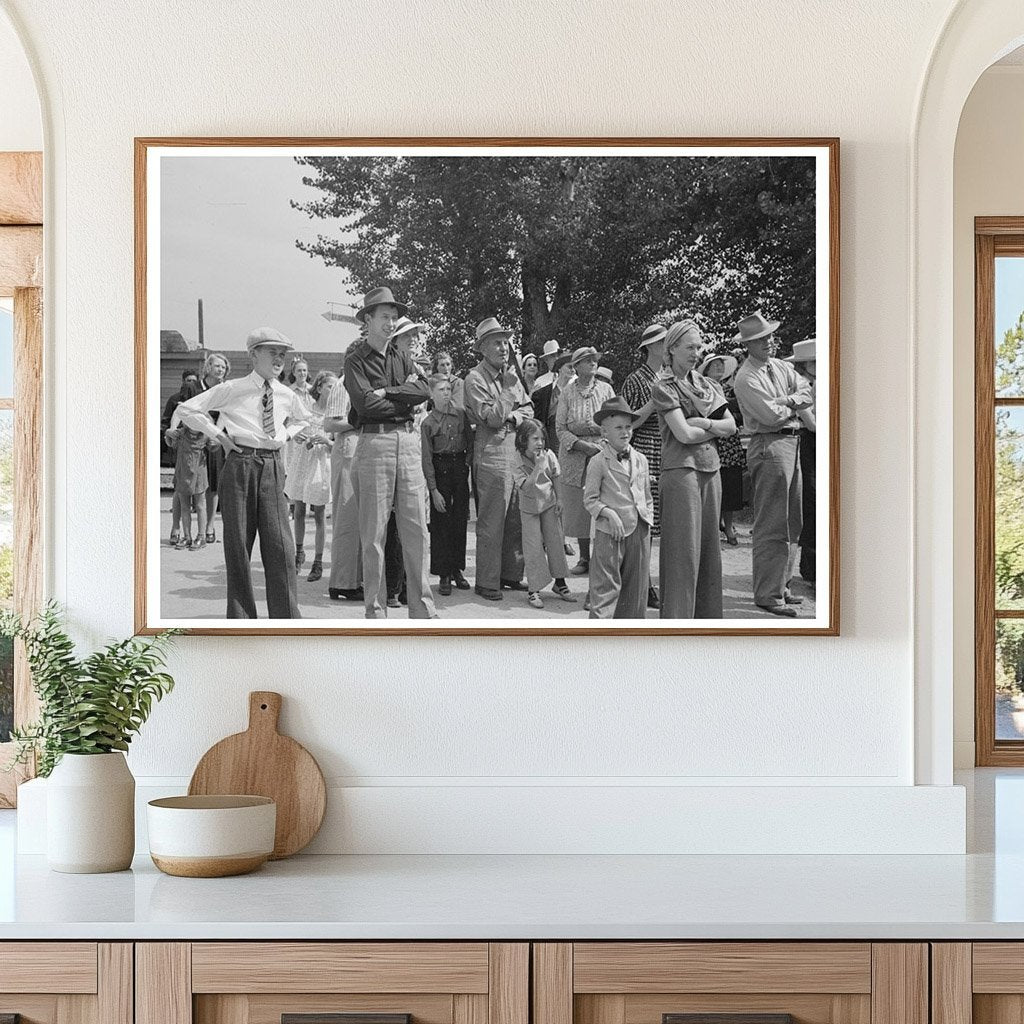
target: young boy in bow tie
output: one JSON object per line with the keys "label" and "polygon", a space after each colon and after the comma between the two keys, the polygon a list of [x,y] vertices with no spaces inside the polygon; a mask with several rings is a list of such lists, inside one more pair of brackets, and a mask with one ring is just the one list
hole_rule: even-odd
{"label": "young boy in bow tie", "polygon": [[650,526],[653,521],[653,505],[647,458],[630,446],[633,425],[639,417],[619,395],[603,403],[593,418],[601,430],[604,446],[589,462],[584,487],[584,505],[593,518],[595,530],[590,570],[590,618],[646,618],[650,566]]}

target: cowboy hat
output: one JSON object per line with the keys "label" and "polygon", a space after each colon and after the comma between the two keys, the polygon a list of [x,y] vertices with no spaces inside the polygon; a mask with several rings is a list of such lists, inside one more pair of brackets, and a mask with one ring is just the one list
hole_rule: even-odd
{"label": "cowboy hat", "polygon": [[355,316],[360,322],[365,322],[365,317],[371,310],[377,306],[386,304],[395,306],[400,316],[404,316],[408,311],[408,307],[394,298],[390,288],[384,287],[377,287],[366,293],[362,308],[356,311]]}
{"label": "cowboy hat", "polygon": [[746,343],[770,336],[776,332],[780,325],[780,321],[769,321],[765,319],[760,310],[741,319],[737,325],[738,332],[732,339],[733,343]]}
{"label": "cowboy hat", "polygon": [[496,317],[489,317],[477,324],[476,333],[475,346],[478,351],[482,343],[487,340],[496,336],[500,336],[506,339],[510,337],[512,332],[501,326]]}
{"label": "cowboy hat", "polygon": [[722,361],[725,372],[722,379],[726,380],[732,377],[735,373],[738,367],[738,362],[733,356],[724,354],[711,353],[699,364],[698,371],[700,374],[705,375],[706,368],[713,362],[717,360]]}
{"label": "cowboy hat", "polygon": [[621,396],[616,396],[605,401],[593,416],[594,422],[599,424],[608,416],[621,414],[629,416],[632,422],[636,422],[640,418],[639,414],[635,413],[624,398]]}
{"label": "cowboy hat", "polygon": [[664,339],[667,333],[667,329],[663,325],[657,324],[653,324],[644,329],[637,347],[641,349]]}
{"label": "cowboy hat", "polygon": [[390,337],[393,339],[403,333],[424,328],[426,324],[415,322],[403,315],[396,324],[394,329]]}
{"label": "cowboy hat", "polygon": [[542,357],[545,358],[557,355],[561,350],[559,342],[554,339],[552,339],[545,342],[542,351]]}
{"label": "cowboy hat", "polygon": [[570,362],[575,367],[581,361],[587,358],[592,358],[596,360],[600,360],[600,353],[594,348],[590,346],[584,346],[574,350],[572,354]]}
{"label": "cowboy hat", "polygon": [[797,342],[793,346],[793,350],[792,355],[785,360],[794,363],[816,361],[816,339],[812,338]]}
{"label": "cowboy hat", "polygon": [[283,347],[287,350],[294,350],[294,345],[282,334],[273,328],[266,327],[253,330],[248,336],[246,342],[247,351],[251,354],[256,347],[263,345],[273,345]]}

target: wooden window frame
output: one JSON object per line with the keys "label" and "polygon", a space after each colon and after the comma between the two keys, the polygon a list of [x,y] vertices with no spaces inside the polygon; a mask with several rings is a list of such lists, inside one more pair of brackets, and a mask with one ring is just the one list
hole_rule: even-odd
{"label": "wooden window frame", "polygon": [[[42,472],[43,460],[43,302],[42,153],[0,153],[0,297],[13,298],[14,316],[13,368],[14,374],[13,402],[0,402],[0,408],[15,408],[14,455],[14,607],[24,618],[35,614],[41,606],[43,589]],[[16,727],[36,719],[38,708],[23,648],[19,644],[15,652],[14,677],[14,720]],[[15,807],[17,785],[33,774],[34,766],[24,766],[13,772],[2,771],[15,755],[14,743],[0,743],[0,807]]]}

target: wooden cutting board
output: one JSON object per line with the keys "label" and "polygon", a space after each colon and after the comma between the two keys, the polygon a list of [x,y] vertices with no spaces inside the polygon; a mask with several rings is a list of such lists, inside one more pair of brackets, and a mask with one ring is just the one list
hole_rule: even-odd
{"label": "wooden cutting board", "polygon": [[249,724],[247,730],[227,737],[216,744],[201,758],[192,776],[188,791],[189,795],[240,794],[265,796],[274,799],[277,805],[275,844],[271,860],[288,857],[304,848],[313,838],[321,826],[326,806],[326,789],[322,772],[312,755],[296,741],[277,732],[282,696],[276,692],[256,691],[249,694]]}

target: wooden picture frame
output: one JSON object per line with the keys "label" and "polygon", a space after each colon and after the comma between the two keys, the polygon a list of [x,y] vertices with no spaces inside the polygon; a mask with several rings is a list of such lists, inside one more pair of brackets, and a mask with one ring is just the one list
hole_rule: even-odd
{"label": "wooden picture frame", "polygon": [[[136,426],[135,623],[137,633],[153,633],[174,624],[202,634],[314,635],[609,635],[838,636],[840,599],[839,300],[839,140],[835,138],[387,138],[146,138],[135,139],[135,252]],[[784,338],[786,311],[766,309],[766,318],[784,321],[780,334],[786,352],[795,341],[812,335],[824,352],[818,363],[818,388],[819,432],[825,434],[814,465],[827,468],[818,491],[816,545],[825,552],[804,613],[795,618],[778,617],[754,607],[752,595],[733,582],[727,590],[724,618],[659,619],[654,609],[643,619],[588,619],[583,611],[548,615],[556,602],[547,594],[545,613],[524,608],[526,593],[503,594],[508,617],[481,618],[449,614],[456,606],[437,601],[440,619],[407,619],[404,607],[392,618],[366,619],[317,607],[316,618],[229,618],[188,590],[191,569],[170,568],[158,520],[169,516],[159,497],[161,431],[157,429],[160,394],[160,335],[173,327],[162,320],[161,300],[170,288],[161,272],[164,265],[181,267],[183,223],[200,224],[202,217],[175,219],[172,211],[187,189],[169,201],[177,160],[191,160],[190,173],[203,173],[218,160],[254,161],[301,156],[315,158],[339,156],[369,159],[444,157],[462,159],[526,157],[620,160],[703,160],[729,177],[730,161],[762,161],[765,167],[784,168],[784,161],[811,159],[813,241],[802,253],[813,266],[814,316],[802,337]],[[244,362],[245,337],[260,318],[253,311],[254,323],[236,322],[202,351],[228,350],[224,343],[230,333],[232,361]],[[790,215],[778,196],[762,190],[751,208],[750,216],[777,216],[781,231]],[[701,327],[711,340],[726,346],[737,320]],[[211,308],[210,288],[201,281],[193,290]],[[243,206],[243,197],[233,204],[211,194],[202,203]],[[215,267],[193,274],[208,281],[217,276]],[[473,323],[463,317],[460,325],[470,339]],[[684,316],[677,301],[667,319]],[[753,265],[744,265],[744,278],[756,278]],[[213,593],[215,588],[196,585],[194,594]],[[544,339],[538,332],[531,342],[537,351]],[[251,307],[260,307],[261,297],[254,291]],[[258,616],[266,615],[266,605],[259,599]],[[204,250],[196,234],[192,251]],[[620,343],[635,346],[638,335]],[[756,273],[769,274],[759,262]]]}

